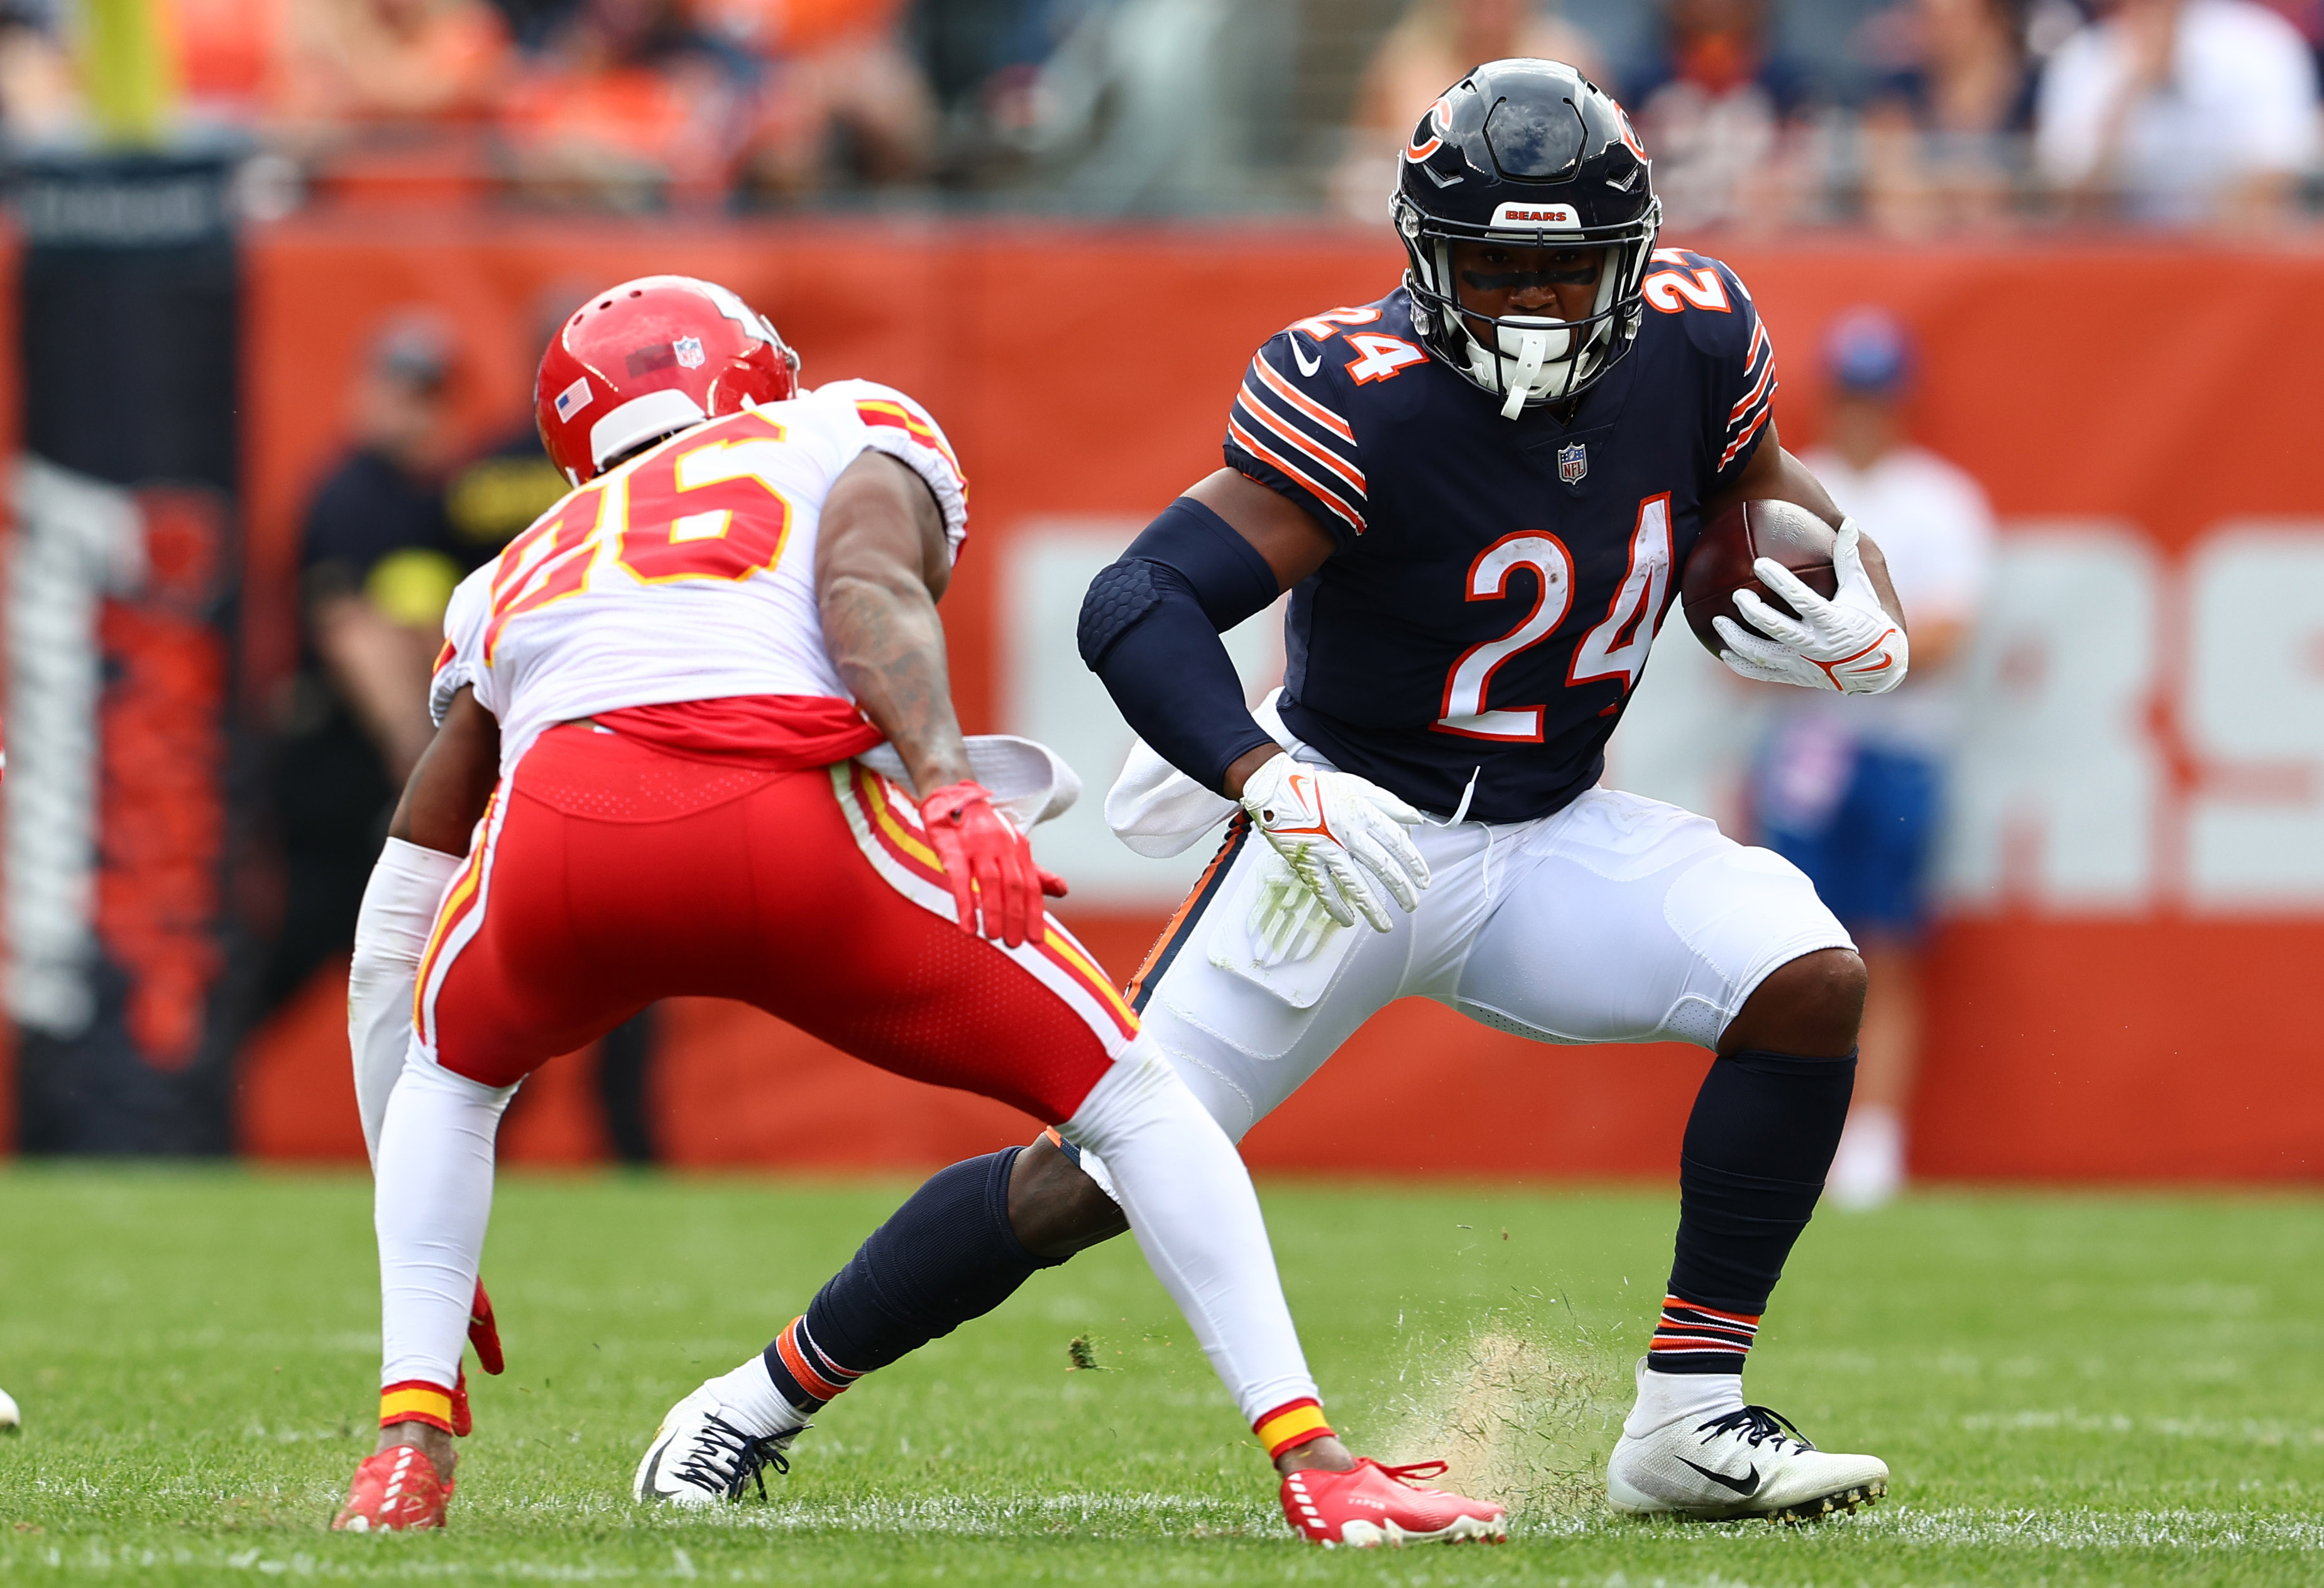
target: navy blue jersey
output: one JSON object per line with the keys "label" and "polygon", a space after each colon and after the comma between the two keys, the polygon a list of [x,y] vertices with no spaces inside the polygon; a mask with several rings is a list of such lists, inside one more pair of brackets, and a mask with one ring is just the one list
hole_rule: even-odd
{"label": "navy blue jersey", "polygon": [[1547,816],[1593,785],[1602,771],[1604,744],[1636,686],[1698,531],[1701,503],[1738,478],[1766,426],[1775,382],[1770,341],[1738,277],[1714,259],[1664,248],[1644,283],[1648,308],[1634,347],[1563,422],[1545,407],[1504,420],[1498,402],[1430,356],[1414,332],[1406,292],[1299,321],[1267,342],[1251,363],[1231,413],[1224,453],[1229,465],[1295,500],[1333,535],[1338,549],[1294,594],[1286,623],[1286,725],[1334,762],[1431,812],[1452,812],[1474,775],[1471,817],[1498,823]]}

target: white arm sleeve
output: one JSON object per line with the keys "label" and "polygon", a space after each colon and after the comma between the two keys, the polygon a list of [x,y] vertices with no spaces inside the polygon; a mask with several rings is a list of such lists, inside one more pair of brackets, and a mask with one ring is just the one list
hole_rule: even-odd
{"label": "white arm sleeve", "polygon": [[411,1030],[412,1006],[419,967],[445,892],[464,859],[390,837],[375,866],[360,908],[348,983],[348,1026],[357,1102],[368,1154],[376,1165],[382,1125],[396,1081],[403,1067]]}

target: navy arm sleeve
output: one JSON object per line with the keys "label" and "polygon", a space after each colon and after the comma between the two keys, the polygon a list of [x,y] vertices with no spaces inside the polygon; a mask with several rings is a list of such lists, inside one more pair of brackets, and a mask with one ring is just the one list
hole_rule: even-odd
{"label": "navy arm sleeve", "polygon": [[1275,743],[1245,705],[1244,688],[1220,639],[1221,633],[1271,605],[1279,594],[1273,572],[1258,550],[1217,513],[1189,498],[1179,498],[1140,534],[1120,559],[1101,572],[1085,596],[1076,632],[1080,654],[1102,680],[1129,724],[1159,755],[1208,788],[1220,790],[1228,767],[1249,752]]}

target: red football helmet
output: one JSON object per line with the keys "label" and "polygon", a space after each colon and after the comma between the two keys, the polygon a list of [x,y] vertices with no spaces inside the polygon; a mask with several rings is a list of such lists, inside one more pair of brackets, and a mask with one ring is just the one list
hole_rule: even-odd
{"label": "red football helmet", "polygon": [[797,394],[798,359],[767,319],[723,286],[687,276],[659,275],[639,278],[595,295],[566,320],[544,354],[536,382],[536,419],[542,443],[554,465],[577,487],[629,453],[706,420],[740,411],[745,404],[780,402]]}

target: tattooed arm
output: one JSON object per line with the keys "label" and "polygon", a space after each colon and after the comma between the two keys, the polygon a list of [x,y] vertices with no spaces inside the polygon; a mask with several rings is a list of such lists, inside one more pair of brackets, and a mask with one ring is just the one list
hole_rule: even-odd
{"label": "tattooed arm", "polygon": [[972,773],[949,690],[945,638],[936,606],[949,581],[951,568],[942,513],[927,486],[904,464],[882,452],[866,450],[835,481],[821,513],[815,577],[825,643],[838,671],[871,719],[889,735],[922,794],[967,780]]}

